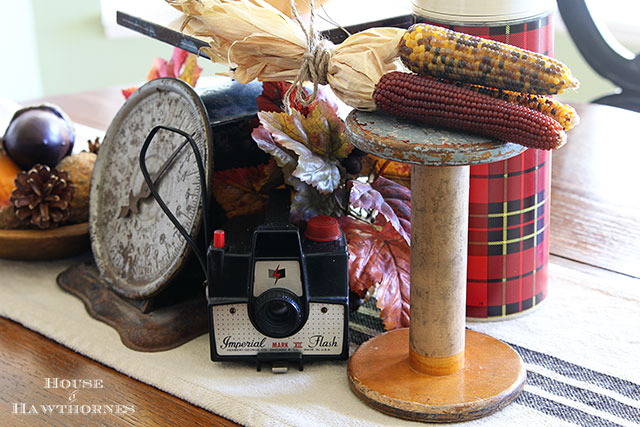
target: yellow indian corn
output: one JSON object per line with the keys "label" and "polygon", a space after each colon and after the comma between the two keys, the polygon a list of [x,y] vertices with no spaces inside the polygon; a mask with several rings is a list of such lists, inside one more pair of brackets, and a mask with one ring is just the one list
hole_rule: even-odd
{"label": "yellow indian corn", "polygon": [[566,65],[553,58],[503,43],[453,31],[448,29],[428,24],[420,23],[410,27],[404,35],[399,50],[402,61],[409,69],[419,74],[518,92],[546,95],[558,94],[569,88],[577,88],[579,83]]}
{"label": "yellow indian corn", "polygon": [[554,119],[561,124],[565,131],[570,130],[580,122],[579,117],[575,109],[568,104],[564,104],[550,97],[542,95],[527,94],[475,85],[459,84],[476,92],[488,95],[494,98],[503,100],[512,103],[528,107],[538,111]]}

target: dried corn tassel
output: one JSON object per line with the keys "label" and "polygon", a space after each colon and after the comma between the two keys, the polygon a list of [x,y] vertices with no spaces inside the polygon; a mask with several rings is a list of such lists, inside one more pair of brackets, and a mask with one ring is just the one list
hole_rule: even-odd
{"label": "dried corn tassel", "polygon": [[374,100],[378,108],[389,113],[421,122],[427,124],[479,134],[504,141],[514,142],[529,147],[548,150],[558,148],[566,142],[566,135],[559,123],[553,119],[533,109],[494,98],[457,85],[447,83],[413,74],[398,72],[394,72],[383,75],[374,92]]}
{"label": "dried corn tassel", "polygon": [[411,26],[404,35],[399,50],[400,56],[404,64],[411,70],[419,74],[519,92],[549,95],[557,94],[569,88],[577,88],[579,84],[566,65],[557,60],[539,53],[532,52],[503,43],[457,32],[437,26],[422,23]]}
{"label": "dried corn tassel", "polygon": [[579,124],[580,120],[579,116],[574,108],[567,104],[564,104],[547,96],[542,95],[526,94],[481,86],[457,83],[476,92],[491,96],[492,98],[501,99],[505,101],[534,109],[552,118],[560,123],[566,132]]}

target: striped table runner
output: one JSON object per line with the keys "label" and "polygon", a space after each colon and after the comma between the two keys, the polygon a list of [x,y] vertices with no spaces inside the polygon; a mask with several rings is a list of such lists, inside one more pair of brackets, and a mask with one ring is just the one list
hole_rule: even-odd
{"label": "striped table runner", "polygon": [[[605,277],[617,277],[613,274],[599,278],[592,275],[598,271],[590,268],[588,273],[571,271],[563,266],[553,265],[554,272],[576,276],[574,280],[583,286],[566,289],[558,289],[550,304],[520,317],[500,322],[468,323],[468,328],[496,336],[509,344],[522,356],[527,372],[527,381],[523,392],[515,402],[562,421],[581,426],[625,426],[640,425],[640,384],[623,377],[605,373],[607,366],[603,365],[601,370],[575,363],[590,354],[592,360],[609,360],[615,364],[617,357],[628,366],[636,365],[627,357],[635,357],[635,363],[640,363],[640,311],[639,284],[637,280],[620,276],[620,283],[615,283]],[[382,332],[384,328],[373,298],[368,301],[351,317],[350,330],[351,344],[357,345]],[[566,317],[576,320],[566,322],[576,327],[576,333],[583,333],[579,340],[584,341],[583,354],[573,350],[563,351],[563,345],[557,345],[557,351],[538,351],[531,348],[528,342],[535,346],[547,336],[551,340],[567,341],[565,347],[572,343],[562,336],[562,324],[557,323],[559,337],[553,331],[554,323],[563,316],[561,311],[566,311]],[[601,351],[601,358],[597,357],[598,350],[586,346],[592,339],[594,345],[601,339],[617,338],[607,333],[607,328],[620,329],[619,322],[630,321],[621,335],[627,339],[620,342],[620,351],[610,345],[609,352]],[[590,337],[589,328],[590,322],[602,323],[601,331],[593,330]],[[628,375],[637,381],[639,368],[635,367]],[[575,297],[575,304],[571,304],[571,292],[581,293]],[[600,285],[608,286],[608,292],[602,292]],[[596,302],[590,296],[602,299]],[[537,333],[538,339],[531,339]],[[586,295],[589,290],[594,295]],[[600,303],[602,310],[597,310]]]}
{"label": "striped table runner", "polygon": [[[250,363],[215,363],[210,360],[208,335],[203,335],[177,348],[165,352],[141,353],[124,347],[115,331],[105,324],[89,317],[81,301],[57,288],[55,276],[69,266],[69,261],[42,263],[15,262],[0,260],[0,316],[8,317],[114,369],[243,425],[283,427],[348,426],[367,427],[414,426],[414,423],[385,415],[365,405],[349,390],[345,362],[325,362],[309,363],[302,372],[292,371],[285,375],[274,375],[267,371],[257,372]],[[461,424],[461,426],[549,427],[566,426],[628,426],[640,424],[640,330],[640,280],[551,257],[549,296],[540,307],[521,316],[498,322],[469,322],[468,327],[500,339],[512,345],[525,361],[528,377],[524,391],[514,403],[492,416]],[[351,320],[351,338],[354,345],[380,332],[383,327],[372,299]],[[21,425],[29,420],[12,413],[11,401],[22,402],[20,394],[0,405],[0,425]],[[128,419],[95,418],[77,418],[79,424],[95,422],[111,425]],[[46,394],[32,404],[57,403],[46,401]],[[129,396],[122,396],[123,402],[128,402]]]}

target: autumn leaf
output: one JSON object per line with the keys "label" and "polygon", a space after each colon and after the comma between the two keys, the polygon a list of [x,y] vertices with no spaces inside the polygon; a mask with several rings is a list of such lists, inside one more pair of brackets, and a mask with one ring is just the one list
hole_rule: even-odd
{"label": "autumn leaf", "polygon": [[256,99],[257,106],[259,111],[278,112],[283,112],[283,107],[282,100],[284,93],[282,87],[285,82],[262,82],[262,92]]}
{"label": "autumn leaf", "polygon": [[[302,119],[305,118],[299,113],[293,110],[292,114],[269,112],[259,112],[258,116],[262,125],[271,133],[273,140],[284,146],[289,143],[291,147],[286,147],[296,152],[296,154],[301,155],[298,151],[305,150],[300,152],[307,154],[312,152],[307,146],[308,140]],[[300,148],[297,146],[303,146]]]}
{"label": "autumn leaf", "polygon": [[299,157],[298,165],[292,175],[317,189],[320,193],[329,194],[336,190],[340,186],[342,177],[337,161],[333,160],[326,160],[314,155],[307,155]]}
{"label": "autumn leaf", "polygon": [[202,68],[198,66],[197,59],[197,55],[189,54],[186,58],[182,65],[182,69],[177,77],[187,83],[193,87],[195,87],[198,80],[202,71]]}
{"label": "autumn leaf", "polygon": [[262,164],[254,167],[238,168],[215,172],[213,190],[214,196],[229,217],[260,212],[265,210],[268,198],[268,193],[282,183],[282,174],[273,161],[266,165]]}
{"label": "autumn leaf", "polygon": [[[152,65],[147,75],[147,82],[158,78],[169,77],[178,78],[195,87],[200,75],[202,68],[197,65],[197,55],[190,53],[179,48],[175,47],[172,54],[172,57],[168,63],[164,58],[157,57],[152,60]],[[122,90],[123,95],[127,100],[137,88],[136,86]]]}
{"label": "autumn leaf", "polygon": [[338,217],[342,216],[345,211],[346,191],[343,187],[337,188],[334,192],[327,194],[320,193],[312,187],[294,178],[294,179],[286,182],[294,188],[293,199],[291,205],[291,222],[298,225],[306,224],[308,220],[316,216],[323,215]]}
{"label": "autumn leaf", "polygon": [[152,65],[147,75],[147,82],[158,78],[166,77],[170,76],[170,73],[167,61],[164,59],[159,57],[155,57],[152,61]]}
{"label": "autumn leaf", "polygon": [[395,182],[380,176],[371,186],[380,193],[386,202],[393,210],[398,217],[400,223],[404,231],[403,236],[411,236],[411,190]]}
{"label": "autumn leaf", "polygon": [[293,197],[291,207],[291,220],[295,223],[303,223],[312,217],[319,215],[341,216],[346,212],[347,198],[344,186],[345,172],[339,161],[349,155],[353,148],[346,139],[344,123],[336,113],[338,106],[326,92],[318,93],[318,99],[307,109],[293,109],[290,115],[282,112],[282,98],[291,84],[281,82],[263,83],[263,91],[257,101],[259,109],[258,117],[262,126],[253,130],[251,135],[259,148],[271,155],[283,172],[285,183],[293,188]]}
{"label": "autumn leaf", "polygon": [[329,85],[319,85],[317,95],[317,101],[326,103],[332,111],[334,111],[344,122],[344,120],[352,109],[354,108],[349,106],[340,100],[335,94]]}
{"label": "autumn leaf", "polygon": [[125,98],[126,99],[127,99],[139,88],[137,87],[128,87],[130,88],[122,89],[121,92]]}
{"label": "autumn leaf", "polygon": [[259,148],[271,155],[273,160],[282,171],[285,183],[293,188],[293,198],[291,206],[291,221],[296,224],[302,224],[312,217],[319,215],[341,216],[345,209],[344,202],[340,203],[341,198],[346,198],[344,191],[340,188],[328,193],[323,193],[294,176],[293,173],[297,166],[297,157],[295,153],[277,144],[273,139],[270,133],[264,126],[253,129],[252,136]]}
{"label": "autumn leaf", "polygon": [[349,181],[350,190],[349,203],[352,208],[359,208],[378,211],[376,221],[372,224],[351,218],[340,218],[340,223],[348,241],[349,251],[349,275],[351,290],[363,297],[372,286],[377,285],[375,292],[378,307],[387,330],[409,326],[411,205],[411,194],[408,188],[380,176],[372,185],[356,181]]}
{"label": "autumn leaf", "polygon": [[[284,112],[284,95],[291,85],[289,82],[263,82],[262,87],[262,93],[258,96],[256,101],[259,111],[274,112]],[[294,88],[290,95],[290,104],[292,108],[305,116],[315,107],[316,103],[315,101],[308,106],[303,106],[295,99],[297,89]],[[305,88],[305,96],[309,95]]]}
{"label": "autumn leaf", "polygon": [[170,73],[169,77],[177,77],[180,75],[180,71],[186,62],[187,58],[190,56],[188,52],[182,49],[175,47],[172,53],[172,56],[168,64],[169,73]]}
{"label": "autumn leaf", "polygon": [[378,285],[374,295],[386,329],[390,330],[409,325],[410,280],[410,248],[406,241],[393,227],[390,222],[386,223],[382,230],[378,231],[375,226],[366,222],[349,217],[343,217],[338,220],[347,239],[349,252],[349,278],[351,290],[363,297],[371,286]]}
{"label": "autumn leaf", "polygon": [[295,110],[290,114],[264,111],[259,113],[260,122],[278,139],[279,134],[281,138],[285,136],[303,145],[313,154],[334,159],[342,159],[347,157],[353,148],[346,136],[344,122],[338,117],[335,106],[324,100],[320,100],[310,113],[306,116]]}
{"label": "autumn leaf", "polygon": [[399,162],[381,158],[374,156],[370,156],[375,163],[372,171],[378,176],[381,176],[400,184],[410,189],[411,187],[411,174],[412,166],[411,164]]}
{"label": "autumn leaf", "polygon": [[338,116],[336,110],[327,102],[321,101],[304,120],[304,125],[309,139],[307,147],[311,149],[313,153],[322,156],[337,159],[345,159],[353,149],[347,138],[345,131],[345,124]]}
{"label": "autumn leaf", "polygon": [[291,175],[296,167],[297,161],[295,157],[295,153],[290,152],[277,144],[273,139],[270,132],[263,126],[259,126],[252,131],[251,136],[261,150],[268,154],[270,154],[275,161],[278,167],[282,168],[285,178]]}
{"label": "autumn leaf", "polygon": [[[319,103],[308,118],[296,111],[291,114],[268,112],[259,112],[258,116],[262,125],[270,134],[272,141],[281,147],[297,155],[297,164],[292,173],[293,176],[314,187],[320,192],[327,194],[332,192],[342,183],[342,175],[337,160],[332,157],[322,156],[314,153],[314,143],[319,144],[322,148],[317,149],[318,153],[326,151],[327,147],[331,146],[331,141],[337,138],[327,134],[334,131],[336,124],[330,124],[331,119],[323,120],[320,114],[327,109],[320,108],[323,103]],[[351,148],[342,148],[335,145],[332,152],[337,154],[350,151]],[[262,149],[266,139],[263,134],[256,133],[261,141],[255,140]],[[274,150],[270,146],[271,152],[267,151],[271,155]],[[348,144],[345,138],[344,143]]]}
{"label": "autumn leaf", "polygon": [[168,62],[162,58],[157,57],[153,59],[151,68],[147,76],[148,81],[158,78],[169,77],[178,78],[194,86],[198,79],[202,70],[197,64],[197,56],[186,51],[176,47],[173,51],[171,59]]}
{"label": "autumn leaf", "polygon": [[387,221],[377,220],[376,224],[382,226],[388,221],[393,227],[405,240],[409,246],[411,243],[411,193],[407,188],[380,176],[373,184],[364,183],[354,180],[349,182],[350,190],[349,203],[352,208],[359,208],[378,211]]}

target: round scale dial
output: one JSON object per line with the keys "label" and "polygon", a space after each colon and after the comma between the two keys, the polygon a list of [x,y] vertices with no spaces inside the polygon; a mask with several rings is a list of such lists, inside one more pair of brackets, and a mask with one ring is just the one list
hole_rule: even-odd
{"label": "round scale dial", "polygon": [[[136,299],[148,298],[166,286],[184,264],[189,250],[187,243],[151,196],[142,174],[139,163],[140,150],[150,131],[158,125],[176,128],[190,134],[196,143],[206,164],[207,183],[210,183],[212,135],[205,108],[197,94],[188,84],[176,79],[158,79],[147,83],[130,97],[114,118],[101,144],[92,179],[90,206],[90,234],[93,253],[101,276],[113,290],[124,297]],[[166,130],[161,130],[154,136],[146,155],[146,166],[160,196],[193,239],[200,229],[202,191],[195,156],[190,145],[182,135]]]}

